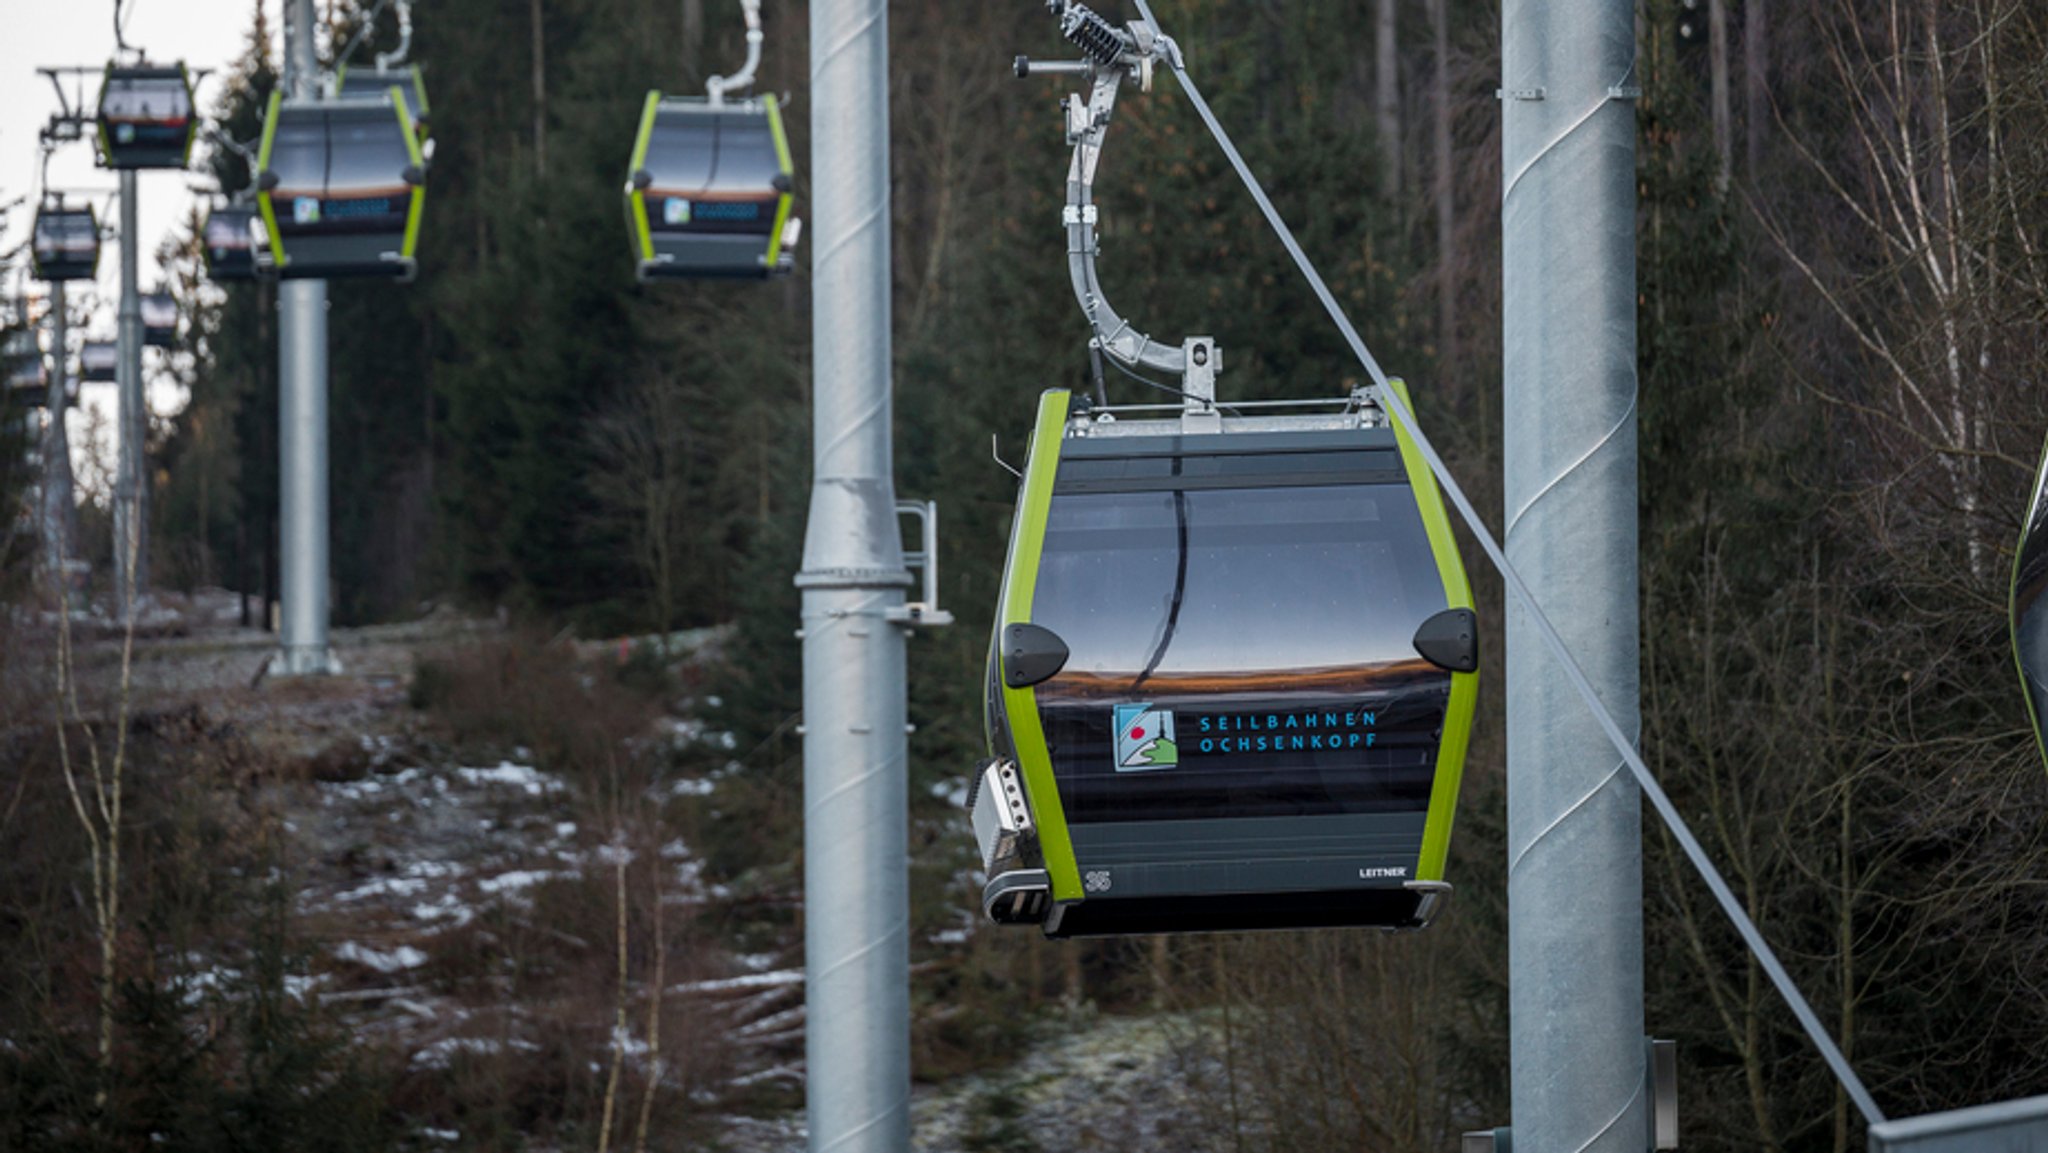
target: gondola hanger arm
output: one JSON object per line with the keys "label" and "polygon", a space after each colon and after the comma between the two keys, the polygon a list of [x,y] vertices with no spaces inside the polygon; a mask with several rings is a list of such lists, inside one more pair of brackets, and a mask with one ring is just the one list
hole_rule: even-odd
{"label": "gondola hanger arm", "polygon": [[379,72],[404,63],[408,57],[413,33],[410,0],[398,0],[396,5],[399,30],[399,42],[392,51],[375,56],[374,65]]}
{"label": "gondola hanger arm", "polygon": [[707,98],[714,105],[723,104],[729,91],[741,91],[751,87],[761,59],[764,36],[760,14],[760,0],[740,0],[746,27],[747,54],[742,68],[731,76],[713,75],[706,83]]}
{"label": "gondola hanger arm", "polygon": [[1088,96],[1070,95],[1064,103],[1067,138],[1072,150],[1062,222],[1068,234],[1068,261],[1073,290],[1100,352],[1130,369],[1155,371],[1185,378],[1190,366],[1185,344],[1169,344],[1152,339],[1114,309],[1100,284],[1097,269],[1100,248],[1097,231],[1099,211],[1093,200],[1093,187],[1119,91],[1127,78],[1149,91],[1156,64],[1173,65],[1180,55],[1171,39],[1158,35],[1151,24],[1140,20],[1120,29],[1075,0],[1047,0],[1047,8],[1059,18],[1062,34],[1085,54],[1080,61],[1036,61],[1019,56],[1015,64],[1016,75],[1083,76],[1091,81]]}

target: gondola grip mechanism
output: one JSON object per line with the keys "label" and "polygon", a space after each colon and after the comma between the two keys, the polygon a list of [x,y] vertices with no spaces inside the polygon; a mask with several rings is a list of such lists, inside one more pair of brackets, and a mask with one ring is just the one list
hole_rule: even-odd
{"label": "gondola grip mechanism", "polygon": [[740,70],[729,76],[712,76],[706,83],[707,98],[713,106],[723,105],[727,91],[747,89],[752,86],[761,57],[764,38],[760,16],[760,0],[740,0],[746,27],[747,56]]}

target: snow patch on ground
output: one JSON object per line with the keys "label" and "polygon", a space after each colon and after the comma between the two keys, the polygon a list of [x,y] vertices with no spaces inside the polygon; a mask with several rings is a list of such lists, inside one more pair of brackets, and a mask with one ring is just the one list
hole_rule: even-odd
{"label": "snow patch on ground", "polygon": [[490,895],[513,893],[561,877],[573,877],[577,874],[548,870],[516,870],[479,881],[478,888],[484,893]]}
{"label": "snow patch on ground", "polygon": [[[506,1044],[495,1038],[450,1037],[429,1044],[414,1052],[410,1063],[416,1068],[444,1069],[448,1067],[452,1058],[458,1054],[493,1055],[504,1051]],[[509,1042],[511,1049],[526,1052],[536,1052],[540,1047],[531,1042],[515,1038]]]}
{"label": "snow patch on ground", "polygon": [[339,961],[354,963],[386,974],[404,971],[424,965],[429,959],[426,953],[414,947],[401,945],[389,951],[379,950],[347,941],[333,950],[333,957]]}
{"label": "snow patch on ground", "polygon": [[966,777],[952,777],[933,784],[930,788],[931,795],[946,802],[955,809],[966,809],[969,790],[969,783]]}
{"label": "snow patch on ground", "polygon": [[673,994],[712,993],[744,989],[754,989],[803,983],[805,976],[803,969],[787,969],[774,971],[753,973],[727,978],[690,982],[670,986],[666,992]]}
{"label": "snow patch on ground", "polygon": [[501,761],[499,765],[487,768],[459,767],[454,771],[466,783],[474,785],[494,785],[520,789],[531,797],[562,791],[564,787],[561,782],[530,765],[518,764],[511,761]]}

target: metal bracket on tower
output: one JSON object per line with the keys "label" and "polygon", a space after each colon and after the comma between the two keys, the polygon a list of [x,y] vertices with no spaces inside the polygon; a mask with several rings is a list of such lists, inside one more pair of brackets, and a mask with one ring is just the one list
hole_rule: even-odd
{"label": "metal bracket on tower", "polygon": [[936,501],[899,500],[896,504],[897,515],[915,517],[919,523],[919,548],[904,550],[904,567],[920,571],[922,579],[922,600],[886,610],[885,616],[889,621],[913,627],[942,627],[954,623],[953,615],[938,606],[938,515]]}

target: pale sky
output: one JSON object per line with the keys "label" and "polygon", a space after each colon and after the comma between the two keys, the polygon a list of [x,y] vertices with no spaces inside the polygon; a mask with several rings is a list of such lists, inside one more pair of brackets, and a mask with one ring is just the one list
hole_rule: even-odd
{"label": "pale sky", "polygon": [[[0,251],[26,242],[40,185],[39,130],[58,109],[57,95],[37,66],[103,65],[114,54],[113,0],[0,0],[0,185],[0,201],[19,202],[0,234]],[[201,113],[214,111],[229,63],[241,53],[259,1],[266,11],[274,38],[281,28],[280,0],[127,0],[126,40],[146,50],[154,63],[182,60],[191,68],[214,70],[196,89]],[[200,176],[197,152],[193,172],[143,171],[138,176],[140,284],[149,291],[162,275],[153,253],[195,201],[203,201],[211,183]],[[49,187],[90,194],[103,226],[119,223],[115,173],[97,168],[89,140],[62,146],[48,164]],[[117,241],[111,237],[104,240],[88,333],[95,338],[113,338],[120,274]],[[84,385],[82,403],[112,413],[114,385]],[[181,402],[174,392],[152,390],[151,406],[161,413]],[[81,437],[85,416],[77,412],[70,418],[74,446]],[[86,78],[85,100],[96,101],[98,80]],[[0,287],[10,297],[29,282],[18,280]],[[161,351],[145,350],[145,376]],[[69,290],[73,303],[83,295],[76,281]]]}

